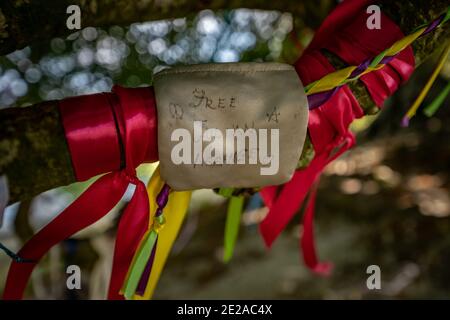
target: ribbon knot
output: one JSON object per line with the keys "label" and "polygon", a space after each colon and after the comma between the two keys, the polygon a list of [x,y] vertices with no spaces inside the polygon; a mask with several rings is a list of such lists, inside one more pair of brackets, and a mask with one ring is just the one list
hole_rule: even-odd
{"label": "ribbon knot", "polygon": [[134,254],[148,226],[149,216],[149,201],[145,186],[137,177],[135,168],[142,163],[157,160],[156,109],[152,88],[127,89],[115,85],[112,92],[71,98],[61,101],[59,107],[75,175],[79,182],[99,174],[108,172],[97,180],[61,213],[27,242],[19,252],[19,256],[34,263],[12,262],[8,275],[4,292],[4,299],[21,299],[32,271],[37,263],[53,246],[97,221],[113,209],[122,198],[130,182],[136,186],[134,194],[122,213],[118,226],[108,299],[123,299],[119,292]]}

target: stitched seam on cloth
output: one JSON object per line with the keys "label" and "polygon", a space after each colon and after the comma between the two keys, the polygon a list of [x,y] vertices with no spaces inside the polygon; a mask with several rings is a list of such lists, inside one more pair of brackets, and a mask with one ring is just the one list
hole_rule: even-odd
{"label": "stitched seam on cloth", "polygon": [[219,73],[238,73],[249,74],[259,72],[278,72],[291,71],[295,69],[292,65],[275,63],[240,63],[238,64],[209,64],[186,66],[176,67],[172,69],[166,69],[154,75],[155,80],[158,76],[172,75],[170,74],[197,73],[206,72],[210,73],[214,72]]}

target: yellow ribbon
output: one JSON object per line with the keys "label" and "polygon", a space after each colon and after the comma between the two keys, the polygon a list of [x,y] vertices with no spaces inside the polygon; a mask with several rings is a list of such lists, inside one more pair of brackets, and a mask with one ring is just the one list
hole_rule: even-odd
{"label": "yellow ribbon", "polygon": [[[170,193],[168,202],[164,210],[164,215],[166,219],[165,227],[161,229],[158,235],[158,242],[154,260],[150,276],[143,296],[136,295],[132,296],[134,300],[149,300],[152,296],[160,277],[161,273],[174,242],[178,234],[187,212],[192,192],[188,191],[178,192],[175,191]],[[164,183],[160,176],[160,171],[158,166],[152,176],[147,187],[150,205],[150,210],[149,229],[152,225],[153,221],[156,209],[157,209],[156,198]]]}
{"label": "yellow ribbon", "polygon": [[327,91],[334,88],[346,80],[356,68],[356,66],[351,66],[336,71],[328,74],[320,79],[314,82],[306,88],[307,90],[307,95],[315,94],[316,93]]}
{"label": "yellow ribbon", "polygon": [[[306,87],[306,91],[307,95],[310,95],[322,92],[328,91],[334,88],[347,83],[353,80],[350,77],[352,73],[358,66],[349,66],[342,69],[333,72],[326,75],[320,79],[312,83]],[[425,31],[426,27],[424,27],[401,39],[396,42],[389,48],[383,53],[383,57],[386,56],[393,56],[402,51],[419,37],[421,36],[424,31]],[[358,77],[358,78],[364,75],[373,71],[379,70],[385,66],[384,64],[379,64],[375,66],[370,66],[362,73]]]}
{"label": "yellow ribbon", "polygon": [[425,31],[426,27],[423,27],[415,32],[401,39],[396,42],[386,51],[385,56],[392,56],[398,53],[403,50],[413,42],[419,37],[421,36],[424,31]]}
{"label": "yellow ribbon", "polygon": [[406,117],[410,119],[416,114],[416,112],[426,96],[436,79],[443,67],[450,51],[450,41],[442,53],[439,58],[439,61],[433,72],[428,80],[426,84],[416,99],[413,104],[407,112]]}

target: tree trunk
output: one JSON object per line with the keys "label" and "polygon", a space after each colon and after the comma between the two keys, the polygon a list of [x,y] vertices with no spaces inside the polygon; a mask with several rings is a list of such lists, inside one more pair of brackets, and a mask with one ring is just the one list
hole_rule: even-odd
{"label": "tree trunk", "polygon": [[[58,186],[70,184],[75,181],[70,158],[59,114],[57,101],[49,101],[25,108],[13,108],[0,111],[0,174],[6,174],[9,181],[11,202],[29,198],[41,192]],[[128,24],[132,22],[185,14],[208,7],[214,9],[235,7],[235,1],[224,3],[220,1],[186,1],[174,11],[169,10],[172,5],[165,3],[166,7],[149,1],[130,2],[126,1],[59,1],[50,5],[45,5],[37,10],[36,5],[39,1],[19,1],[14,5],[0,4],[0,40],[0,53],[26,45],[43,35],[43,30],[46,37],[64,34],[66,29],[57,27],[65,22],[65,5],[79,3],[85,10],[88,6],[93,13],[83,21],[84,25],[104,26],[110,24]],[[446,11],[448,3],[446,0],[436,0],[430,1],[422,0],[411,2],[383,0],[379,2],[383,11],[387,14],[398,24],[405,34],[409,33],[417,26],[429,21]],[[450,32],[449,23],[442,28],[415,42],[413,46],[417,66],[449,38]],[[293,5],[291,1],[253,1],[246,2],[247,7],[257,7],[267,9],[277,9],[295,13],[304,11],[305,6]],[[367,115],[378,111],[364,86],[358,81],[350,86]],[[53,19],[45,19],[49,26],[42,29],[32,29],[33,23],[28,26],[23,21],[30,12],[39,11],[59,13]],[[327,56],[335,67],[340,68],[345,64],[332,54]],[[105,16],[101,15],[105,10],[110,13]],[[60,16],[64,21],[59,22]],[[236,7],[242,6],[239,2]],[[159,11],[153,8],[158,6]]]}

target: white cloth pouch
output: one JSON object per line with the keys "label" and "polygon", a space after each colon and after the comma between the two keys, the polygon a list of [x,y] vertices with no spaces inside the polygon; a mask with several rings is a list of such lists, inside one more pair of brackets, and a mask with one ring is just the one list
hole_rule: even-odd
{"label": "white cloth pouch", "polygon": [[307,130],[308,116],[308,106],[303,86],[294,68],[290,65],[277,63],[225,63],[182,66],[164,70],[154,75],[154,85],[158,117],[158,144],[161,173],[162,178],[175,190],[189,190],[203,188],[230,187],[252,187],[281,184],[287,182],[292,176],[301,154]]}

